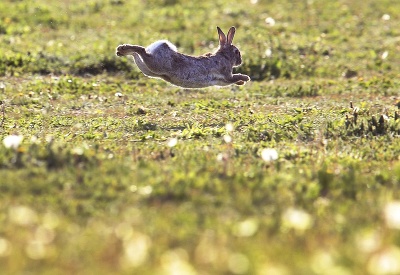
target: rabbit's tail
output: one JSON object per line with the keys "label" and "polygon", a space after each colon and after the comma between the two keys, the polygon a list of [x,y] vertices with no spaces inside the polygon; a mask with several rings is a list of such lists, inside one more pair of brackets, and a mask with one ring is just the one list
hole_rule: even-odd
{"label": "rabbit's tail", "polygon": [[175,52],[177,52],[177,50],[176,46],[167,40],[160,40],[153,43],[146,48],[146,51],[151,54],[156,52],[160,50],[159,49],[166,46],[167,47],[171,50]]}

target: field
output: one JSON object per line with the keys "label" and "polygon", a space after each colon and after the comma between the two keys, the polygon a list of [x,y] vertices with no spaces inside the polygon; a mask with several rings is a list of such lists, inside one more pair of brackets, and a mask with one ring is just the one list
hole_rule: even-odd
{"label": "field", "polygon": [[[400,274],[400,28],[400,0],[259,1],[99,0],[88,1],[2,0],[0,4],[0,274],[269,274],[273,275],[304,274]],[[183,89],[159,80],[145,77],[130,58],[115,56],[115,48],[122,43],[147,45],[159,39],[169,39],[181,52],[196,55],[214,51],[218,45],[216,25],[227,31],[231,25],[237,28],[234,42],[242,52],[243,64],[234,71],[250,75],[253,80],[243,86],[214,87],[203,89]]]}

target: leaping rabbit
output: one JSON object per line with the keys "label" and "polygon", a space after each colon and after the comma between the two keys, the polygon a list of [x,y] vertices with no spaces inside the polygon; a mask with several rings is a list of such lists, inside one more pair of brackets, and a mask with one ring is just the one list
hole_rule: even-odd
{"label": "leaping rabbit", "polygon": [[160,78],[177,86],[188,88],[202,88],[215,85],[220,86],[225,86],[233,84],[239,85],[243,85],[250,80],[249,76],[242,74],[232,74],[233,67],[239,66],[242,62],[241,54],[238,48],[232,44],[235,33],[235,27],[230,28],[226,36],[219,27],[217,27],[219,38],[219,49],[214,53],[209,53],[198,57],[187,55],[177,52],[177,48],[173,44],[166,40],[157,41],[145,48],[137,45],[124,44],[117,47],[116,52],[116,56],[121,56],[132,55],[136,64],[143,74],[150,77]]}

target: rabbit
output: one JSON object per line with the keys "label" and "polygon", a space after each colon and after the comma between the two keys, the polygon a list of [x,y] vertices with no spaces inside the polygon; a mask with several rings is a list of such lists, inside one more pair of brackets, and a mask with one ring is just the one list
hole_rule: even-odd
{"label": "rabbit", "polygon": [[225,86],[233,84],[242,85],[251,80],[249,76],[242,74],[232,74],[233,67],[241,66],[242,60],[241,53],[237,47],[232,44],[236,29],[231,27],[226,36],[219,27],[217,27],[219,38],[219,47],[215,53],[210,53],[200,56],[192,56],[184,54],[178,52],[176,47],[170,42],[166,40],[161,40],[157,41],[145,48],[141,46],[127,44],[119,45],[116,49],[116,55],[121,56],[132,55],[136,64],[143,74],[150,77],[160,78],[174,85],[186,88],[202,88],[212,86]]}

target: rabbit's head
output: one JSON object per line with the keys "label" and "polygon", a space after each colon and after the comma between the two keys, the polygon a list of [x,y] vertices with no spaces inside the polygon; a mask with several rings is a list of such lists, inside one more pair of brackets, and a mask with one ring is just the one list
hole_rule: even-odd
{"label": "rabbit's head", "polygon": [[225,56],[232,62],[233,66],[239,66],[242,62],[241,54],[238,48],[232,44],[233,39],[236,31],[235,27],[231,27],[228,32],[226,36],[219,27],[217,27],[219,38],[219,47],[218,52],[223,55]]}

